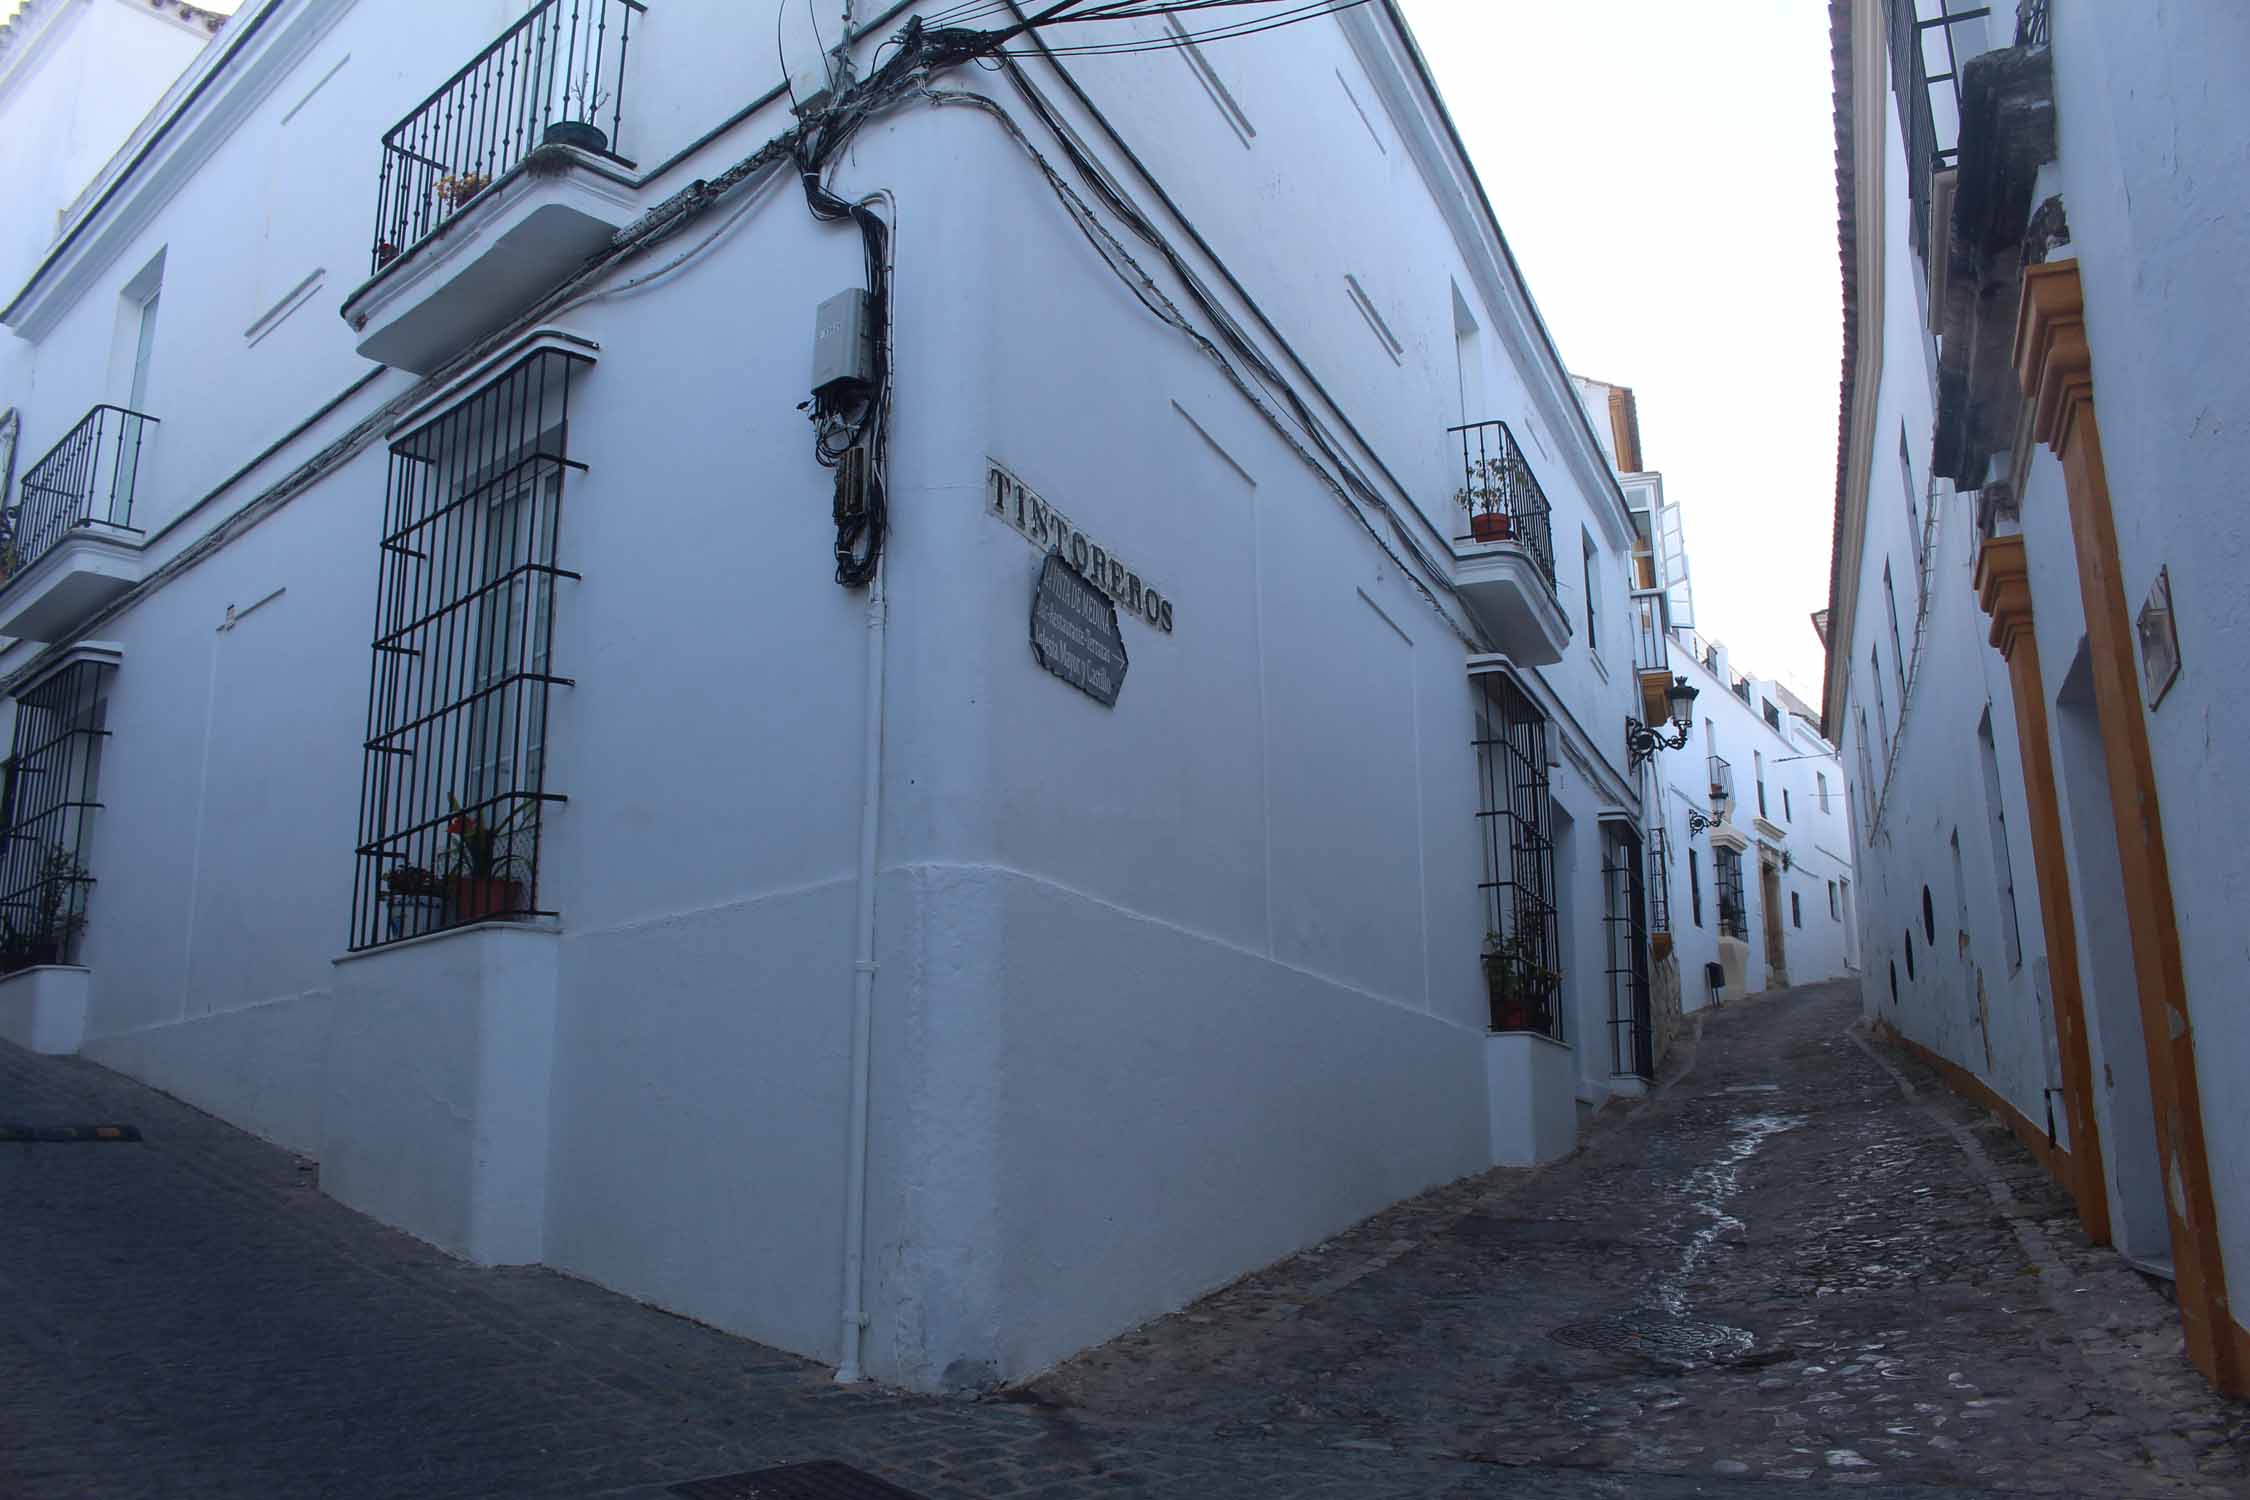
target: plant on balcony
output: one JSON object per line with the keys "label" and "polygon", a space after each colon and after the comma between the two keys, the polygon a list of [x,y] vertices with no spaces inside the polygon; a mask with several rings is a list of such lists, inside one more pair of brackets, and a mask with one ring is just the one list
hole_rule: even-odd
{"label": "plant on balcony", "polygon": [[610,96],[599,87],[582,80],[565,91],[565,103],[576,107],[563,118],[550,123],[542,133],[542,145],[565,146],[596,153],[605,153],[609,145],[608,135],[593,122]]}
{"label": "plant on balcony", "polygon": [[525,879],[531,862],[513,849],[517,838],[533,831],[517,826],[528,804],[517,804],[502,818],[490,825],[475,814],[462,809],[457,799],[448,796],[452,817],[446,826],[449,840],[446,897],[449,922],[459,924],[521,913],[524,907]]}
{"label": "plant on balcony", "polygon": [[439,178],[434,188],[437,197],[453,209],[457,210],[490,184],[491,179],[488,173],[477,171],[465,171]]}
{"label": "plant on balcony", "polygon": [[1492,1030],[1549,1032],[1553,1032],[1554,996],[1564,972],[1547,965],[1531,924],[1539,919],[1534,915],[1512,935],[1488,932],[1482,960],[1491,1006]]}
{"label": "plant on balcony", "polygon": [[36,900],[20,928],[12,914],[0,920],[0,973],[13,973],[26,968],[64,963],[72,941],[86,924],[73,896],[89,876],[68,849],[52,845],[42,860]]}
{"label": "plant on balcony", "polygon": [[1506,541],[1514,538],[1515,518],[1508,506],[1510,498],[1510,478],[1505,463],[1500,458],[1481,458],[1469,462],[1466,483],[1455,493],[1455,502],[1469,514],[1472,538],[1480,542]]}
{"label": "plant on balcony", "polygon": [[386,267],[399,256],[401,250],[394,242],[387,240],[379,241],[376,247],[376,257],[378,269]]}
{"label": "plant on balcony", "polygon": [[417,935],[443,926],[446,886],[436,873],[422,866],[409,864],[395,867],[384,878],[387,894],[385,899],[389,936],[394,939]]}

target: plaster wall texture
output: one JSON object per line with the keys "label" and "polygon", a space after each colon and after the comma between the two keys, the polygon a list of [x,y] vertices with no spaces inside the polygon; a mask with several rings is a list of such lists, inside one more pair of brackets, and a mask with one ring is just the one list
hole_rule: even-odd
{"label": "plaster wall texture", "polygon": [[[2228,669],[2250,648],[2250,624],[2236,606],[2250,530],[2229,498],[2250,448],[2239,424],[2225,419],[2250,397],[2250,373],[2212,308],[2241,306],[2250,289],[2250,222],[2246,222],[2244,121],[2250,117],[2250,17],[2229,7],[2173,7],[2139,16],[2096,6],[2056,6],[2053,54],[2059,152],[2050,174],[2069,218],[2073,243],[2055,253],[2079,259],[2095,394],[2128,613],[2137,613],[2161,568],[2168,573],[2178,623],[2180,675],[2147,719],[2199,1069],[2210,1171],[2230,1287],[2250,1286],[2250,1097],[2228,1084],[2250,1060],[2250,1021],[2237,1001],[2245,952],[2241,914],[2250,899],[2250,859],[2233,830],[2241,756],[2250,717]],[[2041,521],[2063,530],[2059,473]]]}
{"label": "plaster wall texture", "polygon": [[[1904,156],[1894,103],[1886,93],[1888,161],[1881,200],[1885,245],[1881,350],[1856,611],[1839,643],[1848,653],[1841,754],[1861,877],[1853,894],[1862,931],[1864,1009],[1978,1075],[2035,1125],[2047,1123],[2049,1087],[2059,1087],[2047,963],[2008,665],[1989,643],[1989,626],[1974,594],[1974,495],[1958,495],[1942,480],[1934,503],[1927,470],[1935,403],[1922,262],[1910,249]],[[2075,642],[2078,601],[2034,579],[2034,618],[2051,694]],[[1999,795],[1998,840],[1978,732],[1989,714]],[[1928,613],[1916,648],[1917,552],[1930,539]],[[2067,1146],[2069,1129],[2056,1099],[2055,1137]],[[2014,900],[2007,901],[2002,869],[2012,872]],[[1902,650],[1908,664],[1906,694],[1900,692]],[[2008,939],[2011,906],[2021,949]],[[1894,647],[1891,602],[1896,597],[1898,630]],[[2050,643],[2067,630],[2073,645]]]}
{"label": "plaster wall texture", "polygon": [[[915,106],[867,127],[838,173],[841,190],[896,192],[898,381],[869,1206],[869,1372],[923,1386],[1022,1374],[1492,1156],[1471,707],[1458,605],[1427,598],[1193,343],[1154,319],[1089,249],[1023,153],[982,113]],[[558,589],[546,784],[570,798],[542,823],[541,896],[564,915],[495,1003],[433,1010],[432,990],[472,987],[461,936],[335,963],[348,917],[384,456],[378,440],[99,629],[121,648],[91,865],[102,883],[84,954],[94,977],[86,1053],[329,1162],[347,1199],[469,1255],[548,1262],[735,1331],[825,1359],[837,1351],[866,602],[833,586],[828,486],[799,411],[813,306],[862,277],[857,237],[809,219],[791,182],[771,181],[691,266],[572,308],[559,321],[600,348],[573,401],[560,563],[584,576]],[[1181,58],[1086,73],[1089,87],[1361,430],[1364,460],[1398,474],[1401,527],[1443,559],[1460,456],[1442,429],[1465,411],[1510,420],[1551,501],[1565,611],[1583,624],[1586,538],[1603,633],[1624,649],[1624,528],[1612,478],[1496,249],[1433,205],[1429,128],[1366,61],[1382,29],[1355,12],[1241,53],[1228,89],[1258,131],[1245,146]],[[166,424],[142,491],[152,567],[415,382],[387,371],[199,511],[215,484],[368,370],[332,313],[367,261],[366,193],[381,132],[500,27],[503,7],[449,7],[409,37],[378,6],[291,0],[273,6],[249,110],[232,129],[183,123],[176,172],[138,231],[113,237],[38,339],[26,444],[66,427],[114,381],[121,288],[162,252],[165,293],[149,406]],[[1132,674],[1112,711],[1036,669],[1024,635],[1036,550],[984,509],[987,463],[998,459],[1176,602],[1172,632],[1124,622]],[[1597,817],[1632,808],[1617,725],[1633,703],[1628,659],[1599,664],[1584,639],[1531,685],[1557,712],[1558,793],[1576,822],[1566,888],[1575,1053],[1588,1091],[1608,1079]],[[713,57],[765,54],[774,11],[673,0],[635,34],[636,77],[684,80],[620,145],[652,165],[737,103]],[[748,152],[787,121],[775,103],[644,192],[649,201]],[[730,53],[711,38],[763,27],[768,39]],[[1306,77],[1334,98],[1291,108]]]}

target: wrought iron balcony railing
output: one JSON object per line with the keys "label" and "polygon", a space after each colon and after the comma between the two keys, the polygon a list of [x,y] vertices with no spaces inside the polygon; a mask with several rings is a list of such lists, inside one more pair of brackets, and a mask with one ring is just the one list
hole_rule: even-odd
{"label": "wrought iron balcony railing", "polygon": [[117,533],[130,532],[134,495],[140,479],[145,444],[158,419],[106,403],[95,407],[58,443],[24,472],[19,501],[6,515],[5,541],[0,543],[0,580],[11,579],[31,567],[75,530],[94,527]]}
{"label": "wrought iron balcony railing", "polygon": [[1666,596],[1663,590],[1635,590],[1631,596],[1634,630],[1634,666],[1637,673],[1667,672],[1669,667]]}
{"label": "wrought iron balcony railing", "polygon": [[1714,814],[1718,814],[1720,802],[1731,802],[1734,795],[1734,783],[1730,763],[1722,757],[1713,754],[1708,757],[1709,779],[1709,794]]}
{"label": "wrought iron balcony railing", "polygon": [[1557,580],[1551,537],[1549,506],[1534,473],[1505,422],[1495,420],[1448,428],[1448,434],[1460,438],[1464,483],[1454,498],[1468,516],[1470,530],[1454,540],[1473,543],[1514,542],[1528,552],[1552,588]]}
{"label": "wrought iron balcony railing", "polygon": [[384,135],[371,275],[435,231],[542,145],[566,145],[618,160],[615,149],[621,122],[631,24],[647,7],[639,0],[543,0]]}

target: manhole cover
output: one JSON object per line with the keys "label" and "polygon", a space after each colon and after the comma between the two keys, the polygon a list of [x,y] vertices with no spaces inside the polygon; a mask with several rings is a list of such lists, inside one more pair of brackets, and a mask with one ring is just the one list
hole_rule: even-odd
{"label": "manhole cover", "polygon": [[685,1482],[671,1487],[671,1492],[688,1500],[920,1500],[924,1498],[836,1460],[817,1460]]}
{"label": "manhole cover", "polygon": [[129,1125],[41,1126],[18,1124],[0,1124],[0,1142],[47,1143],[90,1142],[134,1142],[142,1139],[139,1128]]}
{"label": "manhole cover", "polygon": [[1721,1362],[1747,1353],[1756,1341],[1750,1331],[1725,1325],[1663,1316],[1615,1315],[1567,1325],[1552,1331],[1550,1337],[1566,1345],[1609,1352],[1631,1353],[1679,1362]]}

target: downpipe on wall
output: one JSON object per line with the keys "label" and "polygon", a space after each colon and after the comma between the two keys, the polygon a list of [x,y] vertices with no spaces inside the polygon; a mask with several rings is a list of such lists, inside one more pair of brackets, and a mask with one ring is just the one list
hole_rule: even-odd
{"label": "downpipe on wall", "polygon": [[867,1319],[863,1302],[866,1188],[870,1102],[872,993],[877,968],[875,957],[877,853],[881,803],[886,625],[885,568],[879,564],[868,589],[866,621],[866,677],[864,772],[859,851],[852,1017],[851,1086],[843,1279],[842,1350],[835,1381],[849,1384],[862,1380],[861,1345]]}

